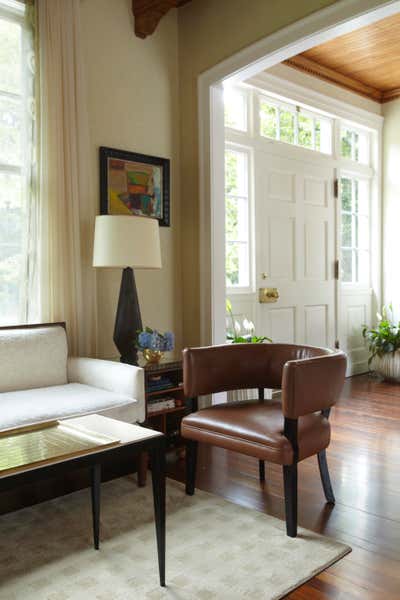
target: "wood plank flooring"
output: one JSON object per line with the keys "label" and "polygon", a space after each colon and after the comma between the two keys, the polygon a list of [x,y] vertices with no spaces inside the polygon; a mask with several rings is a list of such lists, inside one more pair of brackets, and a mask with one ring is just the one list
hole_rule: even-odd
{"label": "wood plank flooring", "polygon": [[[325,504],[316,457],[303,461],[299,467],[299,525],[327,535],[349,544],[353,549],[351,554],[289,595],[290,600],[322,600],[329,599],[352,600],[400,600],[400,386],[386,383],[367,375],[347,379],[340,402],[331,412],[332,441],[327,453],[332,482],[337,504],[331,509]],[[266,512],[279,518],[284,518],[283,486],[281,468],[275,465],[266,464],[266,483],[261,485],[258,480],[258,464],[256,460],[220,449],[200,446],[197,486],[204,490],[218,494],[236,503]],[[169,462],[169,475],[177,479],[184,481],[184,460]]]}

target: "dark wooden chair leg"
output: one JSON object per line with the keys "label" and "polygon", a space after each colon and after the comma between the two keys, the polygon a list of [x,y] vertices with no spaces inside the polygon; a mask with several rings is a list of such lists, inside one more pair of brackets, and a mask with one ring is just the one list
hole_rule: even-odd
{"label": "dark wooden chair leg", "polygon": [[138,486],[143,488],[146,484],[147,479],[148,461],[148,453],[146,452],[142,452],[139,454],[138,461],[138,467],[137,476]]}
{"label": "dark wooden chair leg", "polygon": [[318,462],[321,479],[322,484],[327,503],[331,504],[335,504],[335,498],[332,487],[329,473],[326,455],[326,450],[322,450],[322,451],[318,453]]}
{"label": "dark wooden chair leg", "polygon": [[290,537],[297,537],[297,502],[298,504],[297,495],[297,463],[287,466],[283,466],[284,486],[285,502],[286,524],[287,535]]}
{"label": "dark wooden chair leg", "polygon": [[93,529],[94,547],[97,551],[99,548],[99,541],[100,519],[100,498],[101,476],[101,464],[97,464],[92,467],[91,472],[91,485],[92,507]]}
{"label": "dark wooden chair leg", "polygon": [[259,460],[259,478],[260,482],[264,482],[265,480],[265,461],[261,460]]}
{"label": "dark wooden chair leg", "polygon": [[160,586],[165,587],[165,564],[166,542],[166,467],[165,444],[165,440],[160,445],[151,452],[151,460],[152,482],[154,507],[156,531],[159,569]]}
{"label": "dark wooden chair leg", "polygon": [[196,471],[197,463],[197,458],[198,442],[191,440],[186,440],[186,495],[193,495],[195,490]]}

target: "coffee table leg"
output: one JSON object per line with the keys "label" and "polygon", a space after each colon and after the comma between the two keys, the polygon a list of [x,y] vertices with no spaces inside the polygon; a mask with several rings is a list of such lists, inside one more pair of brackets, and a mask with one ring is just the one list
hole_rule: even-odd
{"label": "coffee table leg", "polygon": [[151,460],[152,480],[155,520],[159,569],[160,585],[165,587],[165,557],[166,535],[165,510],[165,497],[166,493],[165,486],[166,470],[165,447],[165,440],[161,439],[158,446],[151,451]]}
{"label": "coffee table leg", "polygon": [[93,528],[94,547],[97,551],[99,548],[99,540],[100,518],[100,497],[101,475],[101,465],[96,463],[91,469],[91,486],[92,506]]}

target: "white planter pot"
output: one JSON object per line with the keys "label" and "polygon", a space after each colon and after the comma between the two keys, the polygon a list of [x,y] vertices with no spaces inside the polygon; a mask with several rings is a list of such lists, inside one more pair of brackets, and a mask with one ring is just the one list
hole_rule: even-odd
{"label": "white planter pot", "polygon": [[391,381],[400,382],[400,350],[397,350],[396,352],[383,355],[382,357],[376,356],[373,361],[371,366],[373,370],[374,370],[383,376],[385,380]]}

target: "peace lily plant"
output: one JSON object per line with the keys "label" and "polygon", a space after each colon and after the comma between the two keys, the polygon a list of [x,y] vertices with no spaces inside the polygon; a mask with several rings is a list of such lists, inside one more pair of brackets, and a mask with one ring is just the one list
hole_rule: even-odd
{"label": "peace lily plant", "polygon": [[[272,342],[272,340],[265,336],[259,336],[255,335],[255,328],[254,323],[245,318],[243,320],[242,326],[234,317],[230,300],[226,298],[226,311],[231,322],[231,327],[227,334],[227,339],[232,343],[257,343]],[[246,333],[242,334],[243,329]]]}
{"label": "peace lily plant", "polygon": [[373,328],[363,327],[362,334],[367,343],[370,354],[368,364],[377,372],[382,375],[385,379],[390,380],[400,381],[400,322],[395,322],[393,316],[393,308],[391,304],[387,308],[383,306],[382,314],[377,313],[377,317],[378,321],[377,326]]}

